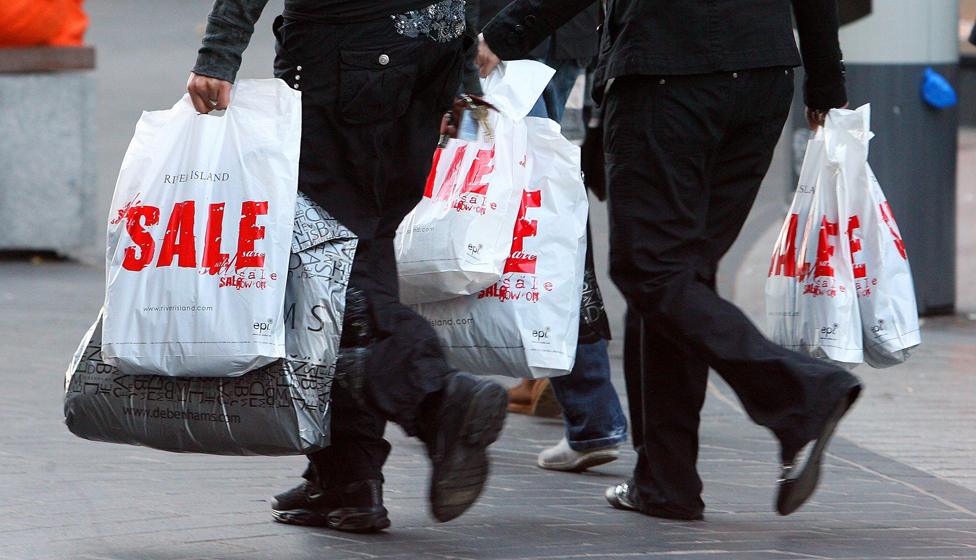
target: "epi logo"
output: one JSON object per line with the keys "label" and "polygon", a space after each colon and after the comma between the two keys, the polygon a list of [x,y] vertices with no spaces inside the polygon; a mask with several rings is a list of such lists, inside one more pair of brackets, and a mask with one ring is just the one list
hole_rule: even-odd
{"label": "epi logo", "polygon": [[876,336],[880,336],[886,333],[885,322],[883,319],[879,319],[876,325],[872,325],[871,330],[872,334]]}
{"label": "epi logo", "polygon": [[542,329],[536,329],[532,331],[532,338],[538,342],[547,341],[550,337],[551,331],[551,327],[546,327]]}
{"label": "epi logo", "polygon": [[469,255],[476,255],[479,253],[483,246],[482,244],[472,244],[467,244],[467,250]]}
{"label": "epi logo", "polygon": [[269,319],[266,321],[257,321],[253,324],[252,328],[255,333],[261,334],[266,333],[272,330],[273,326],[273,319]]}
{"label": "epi logo", "polygon": [[821,335],[827,337],[835,335],[839,328],[839,324],[835,323],[831,326],[826,326],[822,327],[820,331]]}

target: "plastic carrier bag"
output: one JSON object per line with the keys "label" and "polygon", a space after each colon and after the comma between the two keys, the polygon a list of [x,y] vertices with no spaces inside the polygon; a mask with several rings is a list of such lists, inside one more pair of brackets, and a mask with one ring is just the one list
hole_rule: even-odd
{"label": "plastic carrier bag", "polygon": [[847,222],[847,237],[850,242],[856,289],[862,324],[864,359],[871,367],[884,368],[904,362],[921,342],[916,297],[906,249],[891,208],[868,162],[868,145],[873,135],[870,129],[870,106],[866,105],[856,110],[834,110],[829,114],[827,124],[828,136],[836,151],[843,151],[845,159],[840,171],[850,213]]}
{"label": "plastic carrier bag", "polygon": [[528,177],[525,159],[527,129],[524,119],[554,73],[551,68],[533,61],[508,62],[484,83],[485,98],[497,109],[489,114],[490,136],[481,133],[478,142],[452,139],[435,151],[423,198],[404,219],[398,229],[395,244],[401,299],[404,303],[420,303],[443,300],[474,293],[500,280],[509,252],[510,236],[520,205],[523,187]]}
{"label": "plastic carrier bag", "polygon": [[474,373],[536,378],[569,374],[573,366],[577,344],[586,247],[587,198],[580,171],[580,150],[561,135],[559,125],[548,118],[526,117],[528,180],[523,186],[517,219],[509,236],[508,249],[501,280],[474,294],[445,301],[416,305],[415,309],[428,320],[440,337],[448,361],[453,367]]}
{"label": "plastic carrier bag", "polygon": [[126,373],[180,376],[237,376],[286,356],[283,305],[296,197],[301,127],[301,95],[277,79],[240,81],[233,91],[233,102],[222,117],[197,114],[187,95],[169,110],[143,113],[123,161],[114,196],[108,229],[107,282],[102,331],[102,360]]}
{"label": "plastic carrier bag", "polygon": [[288,357],[237,377],[176,377],[126,374],[104,361],[101,351],[101,315],[84,337],[67,371],[64,410],[67,427],[77,436],[91,440],[139,445],[170,451],[233,455],[278,455],[307,454],[329,445],[330,398],[345,306],[345,294],[357,242],[354,235],[307,198],[299,194],[286,291],[284,321]]}
{"label": "plastic carrier bag", "polygon": [[905,245],[879,183],[868,163],[868,144],[874,134],[870,131],[870,107],[866,105],[856,110],[830,110],[825,125],[809,143],[793,205],[775,246],[766,287],[767,319],[771,339],[782,345],[852,367],[863,361],[874,367],[886,367],[904,362],[920,341],[915,293]]}
{"label": "plastic carrier bag", "polygon": [[841,219],[848,215],[845,197],[841,196],[838,162],[830,160],[823,126],[808,144],[794,200],[775,244],[765,288],[768,333],[771,339],[784,347],[851,367],[863,361],[860,314],[858,307],[849,244],[845,235],[846,225]]}

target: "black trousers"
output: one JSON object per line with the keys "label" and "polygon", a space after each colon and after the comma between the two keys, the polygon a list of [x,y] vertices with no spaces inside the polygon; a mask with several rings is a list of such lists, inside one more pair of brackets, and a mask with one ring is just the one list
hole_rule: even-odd
{"label": "black trousers", "polygon": [[408,434],[419,435],[425,399],[441,390],[451,370],[445,360],[435,333],[427,321],[400,303],[393,243],[396,227],[420,199],[438,137],[441,114],[449,107],[459,84],[462,60],[462,39],[444,43],[398,35],[390,18],[352,24],[333,24],[277,18],[273,27],[277,38],[275,75],[302,92],[303,125],[298,187],[360,237],[349,285],[365,292],[375,338],[370,347],[366,390],[371,409],[358,408],[342,389],[333,385],[332,446],[309,457],[322,484],[339,484],[369,478],[382,478],[381,469],[391,447],[382,437],[387,419],[400,424]]}
{"label": "black trousers", "polygon": [[715,294],[717,264],[736,238],[750,210],[788,114],[793,92],[793,71],[779,67],[727,73],[689,76],[630,76],[617,79],[605,95],[605,147],[611,218],[611,276],[643,323],[640,333],[641,363],[639,380],[630,375],[627,382],[635,443],[639,456],[634,475],[642,507],[692,515],[703,511],[702,484],[697,472],[699,413],[704,401],[709,365],[731,385],[753,421],[770,429],[782,443],[784,456],[793,453],[818,434],[832,405],[858,381],[844,369],[785,349],[767,340],[737,307]]}

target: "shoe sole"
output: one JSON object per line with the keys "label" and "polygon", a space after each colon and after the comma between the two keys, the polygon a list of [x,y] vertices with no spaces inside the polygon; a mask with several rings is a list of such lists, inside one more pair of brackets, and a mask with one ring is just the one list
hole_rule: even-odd
{"label": "shoe sole", "polygon": [[447,522],[460,516],[475,502],[482,492],[489,473],[489,461],[486,448],[497,440],[502,430],[508,406],[508,395],[504,388],[490,381],[477,388],[471,399],[454,447],[446,452],[439,469],[445,475],[432,478],[431,496],[432,514],[440,522]]}
{"label": "shoe sole", "polygon": [[317,527],[324,527],[328,526],[328,522],[327,515],[322,513],[303,509],[289,510],[278,510],[272,509],[272,515],[275,521],[286,524],[302,526]]}
{"label": "shoe sole", "polygon": [[814,493],[819,483],[823,456],[837,427],[844,416],[850,409],[860,394],[860,389],[856,388],[849,392],[837,405],[825,424],[801,472],[794,478],[781,481],[776,503],[777,512],[783,516],[791,514],[801,507]]}
{"label": "shoe sole", "polygon": [[615,452],[593,452],[577,460],[570,463],[546,463],[540,459],[537,463],[541,469],[565,472],[582,472],[595,467],[615,461],[619,458],[619,453]]}
{"label": "shoe sole", "polygon": [[385,508],[382,512],[366,513],[361,513],[340,509],[332,511],[328,515],[328,527],[335,530],[354,533],[375,533],[389,528],[391,524],[389,520]]}
{"label": "shoe sole", "polygon": [[386,513],[343,513],[337,515],[335,511],[327,514],[301,509],[296,510],[272,510],[272,515],[275,521],[285,524],[310,527],[324,527],[344,532],[361,533],[375,533],[389,528],[391,524]]}

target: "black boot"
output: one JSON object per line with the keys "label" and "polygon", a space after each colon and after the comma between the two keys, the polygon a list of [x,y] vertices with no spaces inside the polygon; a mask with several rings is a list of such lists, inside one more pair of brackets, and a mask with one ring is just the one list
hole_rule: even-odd
{"label": "black boot", "polygon": [[336,488],[320,489],[316,483],[308,481],[284,493],[275,496],[271,502],[272,514],[276,521],[288,524],[325,527],[345,532],[368,533],[382,531],[390,526],[386,508],[383,505],[381,480],[370,479],[351,483]]}
{"label": "black boot", "polygon": [[461,373],[454,373],[447,382],[445,389],[424,402],[431,412],[424,419],[421,430],[432,464],[430,487],[430,500],[433,516],[440,522],[449,521],[461,515],[476,501],[483,489],[489,470],[487,447],[500,436],[507,410],[507,392],[502,386],[492,381]]}

